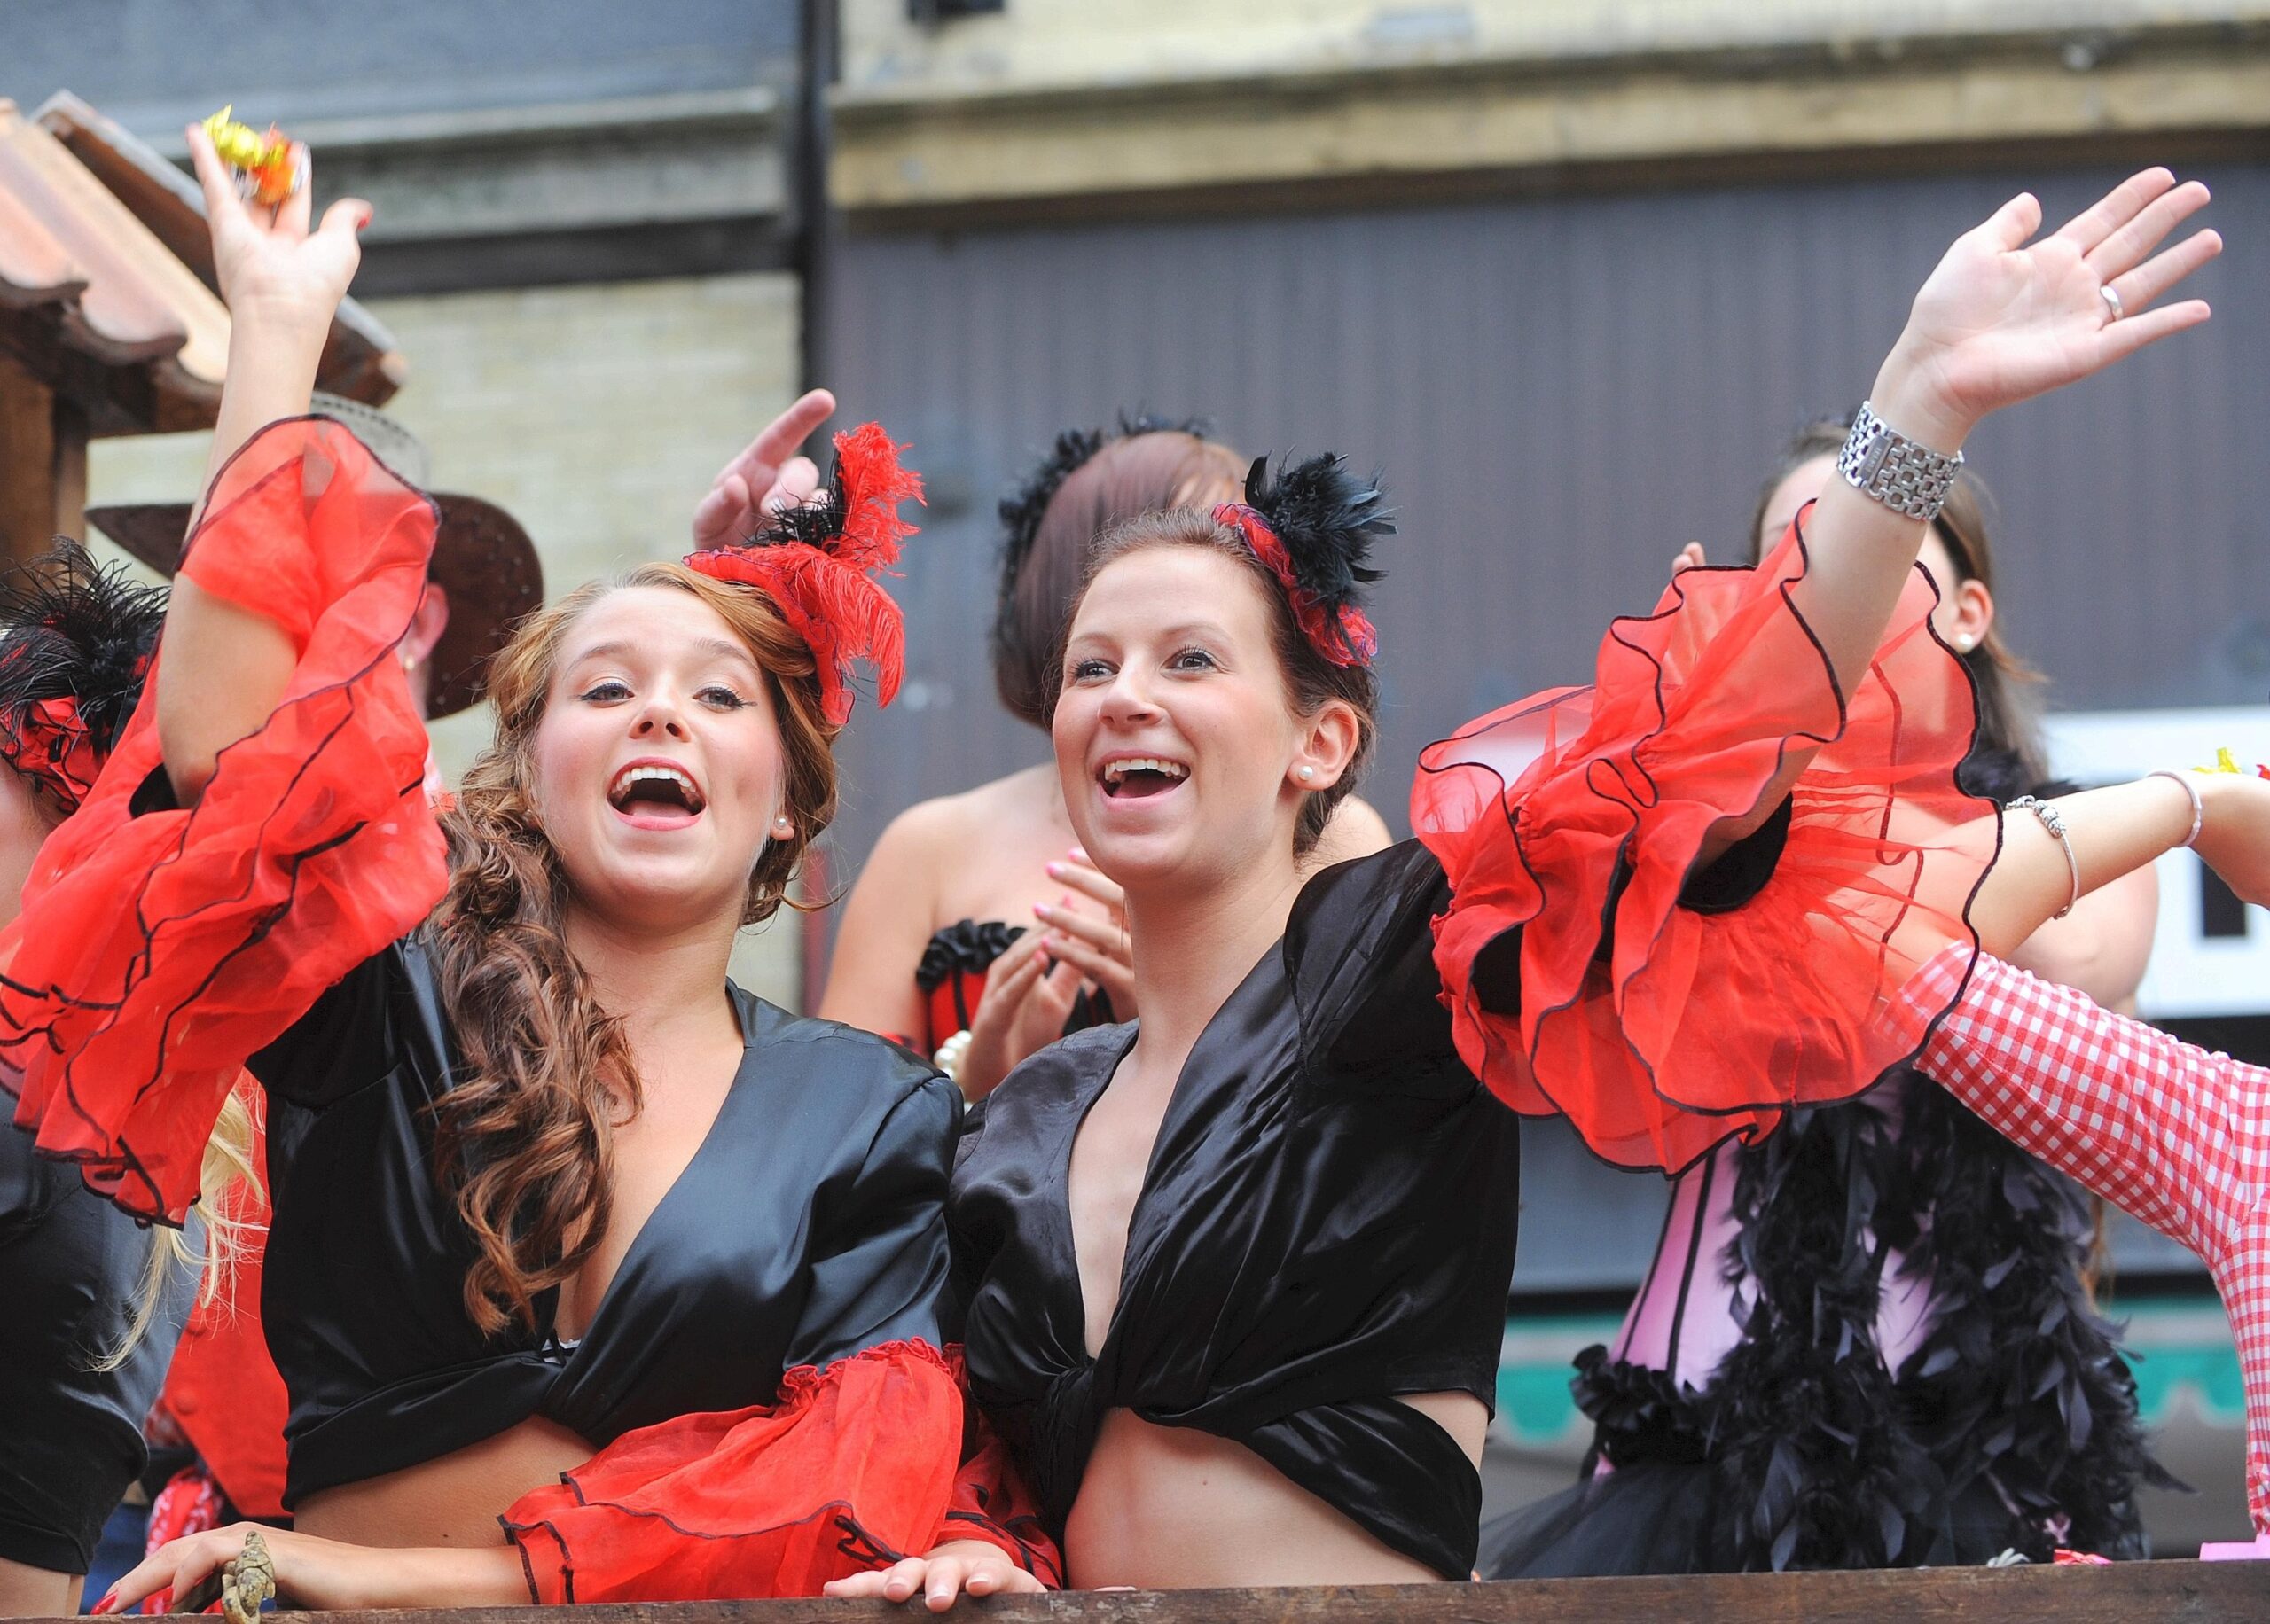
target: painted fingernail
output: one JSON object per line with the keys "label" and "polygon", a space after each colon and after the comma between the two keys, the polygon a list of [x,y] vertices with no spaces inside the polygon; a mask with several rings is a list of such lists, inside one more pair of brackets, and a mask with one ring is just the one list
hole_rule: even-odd
{"label": "painted fingernail", "polygon": [[1033,912],[1037,917],[1045,920],[1050,918],[1055,910],[1047,904],[1034,904]]}
{"label": "painted fingernail", "polygon": [[1052,861],[1045,865],[1045,871],[1052,878],[1061,878],[1063,871],[1063,865],[1056,862]]}

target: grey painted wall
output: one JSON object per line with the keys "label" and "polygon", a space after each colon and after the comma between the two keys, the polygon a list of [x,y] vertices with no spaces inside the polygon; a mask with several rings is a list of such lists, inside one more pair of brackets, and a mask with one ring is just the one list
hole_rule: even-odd
{"label": "grey painted wall", "polygon": [[284,121],[500,107],[733,88],[793,74],[797,23],[796,0],[312,0],[284,5],[244,0],[11,0],[1,25],[0,93],[28,107],[67,88],[141,133],[164,135],[233,99],[247,118]]}

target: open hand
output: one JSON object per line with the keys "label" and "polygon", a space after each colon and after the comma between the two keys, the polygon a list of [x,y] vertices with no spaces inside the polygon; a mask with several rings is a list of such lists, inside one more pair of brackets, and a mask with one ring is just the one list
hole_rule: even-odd
{"label": "open hand", "polygon": [[[2208,320],[2209,307],[2196,299],[2156,308],[2156,300],[2220,252],[2221,239],[2213,230],[2200,230],[2164,252],[2155,252],[2174,229],[2209,201],[2207,187],[2154,168],[2133,176],[2047,238],[2034,240],[2043,221],[2039,199],[2023,193],[1952,246],[1917,295],[1906,326],[1874,396],[1888,423],[1938,451],[1952,451],[1979,419],[1998,410],[2079,380],[2161,339]],[[2123,314],[2116,320],[2105,288],[2114,293]]]}
{"label": "open hand", "polygon": [[826,1583],[822,1593],[831,1597],[879,1597],[903,1604],[920,1594],[929,1612],[948,1611],[963,1592],[975,1598],[997,1594],[1037,1593],[1046,1588],[1032,1574],[1012,1561],[1001,1549],[983,1541],[957,1541],[942,1544],[923,1556],[904,1558],[888,1569],[865,1573]]}
{"label": "open hand", "polygon": [[711,488],[693,511],[692,527],[695,550],[708,550],[744,541],[760,529],[763,515],[803,504],[819,489],[819,476],[815,464],[797,449],[836,410],[835,397],[824,388],[804,394],[779,416],[719,472]]}
{"label": "open hand", "polygon": [[230,172],[201,125],[191,125],[187,135],[196,173],[204,195],[214,251],[216,278],[223,299],[238,318],[258,316],[327,327],[359,265],[358,231],[372,219],[372,207],[361,199],[343,198],[330,205],[319,226],[310,231],[312,165],[309,182],[273,210],[247,204],[239,195]]}

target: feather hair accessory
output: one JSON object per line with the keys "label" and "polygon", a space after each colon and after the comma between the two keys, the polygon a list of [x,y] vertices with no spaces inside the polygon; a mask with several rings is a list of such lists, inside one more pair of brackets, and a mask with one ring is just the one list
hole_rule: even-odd
{"label": "feather hair accessory", "polygon": [[744,543],[693,553],[685,562],[705,575],[763,589],[811,650],[816,662],[825,718],[834,727],[848,720],[854,699],[849,679],[853,660],[865,660],[875,669],[878,704],[888,706],[900,686],[904,660],[904,620],[900,609],[874,578],[897,562],[902,543],[917,530],[897,512],[902,501],[923,499],[920,474],[898,463],[899,451],[879,424],[871,422],[834,436],[835,463],[829,486],[816,502],[767,516],[763,529]]}
{"label": "feather hair accessory", "polygon": [[1218,505],[1213,517],[1239,531],[1257,558],[1282,584],[1300,629],[1323,659],[1340,667],[1369,666],[1377,653],[1377,633],[1359,604],[1363,589],[1382,577],[1366,560],[1374,539],[1396,532],[1377,479],[1356,476],[1338,455],[1324,454],[1284,466],[1272,478],[1266,457],[1256,458],[1248,476],[1246,502]]}
{"label": "feather hair accessory", "polygon": [[67,812],[76,810],[140,699],[166,609],[166,589],[137,585],[121,566],[100,566],[77,543],[63,543],[46,555],[0,576],[0,761],[46,787]]}
{"label": "feather hair accessory", "polygon": [[1210,424],[1201,418],[1174,420],[1140,412],[1131,418],[1122,412],[1115,434],[1100,427],[1064,429],[1056,435],[1047,456],[1001,498],[997,511],[1003,527],[997,613],[1005,620],[1025,563],[1029,556],[1049,506],[1068,480],[1114,441],[1155,433],[1182,433],[1203,441],[1210,432]]}

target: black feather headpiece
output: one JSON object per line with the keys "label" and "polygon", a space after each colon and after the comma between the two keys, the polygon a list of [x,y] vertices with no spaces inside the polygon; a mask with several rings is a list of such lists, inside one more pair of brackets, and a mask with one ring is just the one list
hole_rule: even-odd
{"label": "black feather headpiece", "polygon": [[1203,441],[1211,428],[1205,419],[1171,420],[1140,412],[1131,418],[1122,412],[1115,434],[1101,428],[1066,429],[1057,434],[1046,457],[1000,499],[998,511],[1003,527],[998,607],[1005,618],[1019,579],[1049,506],[1066,481],[1113,441],[1151,433],[1185,433]]}
{"label": "black feather headpiece", "polygon": [[1361,604],[1364,590],[1383,574],[1367,563],[1370,548],[1377,537],[1394,534],[1396,527],[1377,479],[1357,476],[1340,456],[1327,453],[1285,465],[1272,476],[1266,457],[1256,459],[1247,478],[1245,504],[1223,504],[1216,517],[1240,528],[1258,558],[1281,581],[1303,635],[1327,660],[1340,666],[1368,665],[1376,655],[1377,637]]}
{"label": "black feather headpiece", "polygon": [[77,543],[61,543],[44,556],[0,574],[0,758],[46,784],[67,808],[74,809],[135,710],[164,619],[167,589],[137,584],[121,566],[99,566]]}

